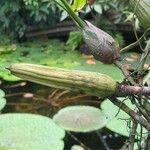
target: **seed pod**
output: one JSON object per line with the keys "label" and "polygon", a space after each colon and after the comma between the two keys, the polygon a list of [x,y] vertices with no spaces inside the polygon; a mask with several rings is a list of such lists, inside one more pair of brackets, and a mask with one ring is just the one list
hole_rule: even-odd
{"label": "seed pod", "polygon": [[129,3],[133,11],[135,11],[135,13],[142,26],[144,29],[148,29],[150,26],[150,0],[140,0],[142,1],[136,0],[130,0]]}
{"label": "seed pod", "polygon": [[117,60],[120,60],[119,47],[119,46],[116,42],[110,35],[93,25],[90,22],[86,21],[87,25],[82,29],[82,34],[85,42],[88,46],[90,50],[90,52],[94,57],[96,59],[102,62],[107,64],[111,64]]}

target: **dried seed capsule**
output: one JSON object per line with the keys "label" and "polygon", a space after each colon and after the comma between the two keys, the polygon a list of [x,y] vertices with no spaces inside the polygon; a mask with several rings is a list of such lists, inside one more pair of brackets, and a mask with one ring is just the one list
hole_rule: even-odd
{"label": "dried seed capsule", "polygon": [[98,28],[92,24],[90,22],[86,21],[87,25],[82,29],[82,34],[85,42],[88,46],[92,55],[94,56],[94,58],[104,63],[109,64],[110,64],[117,60],[120,60],[119,47],[119,46],[116,42],[110,35]]}

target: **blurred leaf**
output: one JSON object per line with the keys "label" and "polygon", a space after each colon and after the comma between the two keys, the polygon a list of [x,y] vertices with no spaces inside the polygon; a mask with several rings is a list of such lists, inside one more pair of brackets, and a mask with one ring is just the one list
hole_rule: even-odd
{"label": "blurred leaf", "polygon": [[87,132],[95,130],[97,130],[104,127],[106,124],[106,118],[105,116],[100,109],[90,106],[72,106],[61,109],[57,114],[55,114],[53,118],[54,122],[55,122],[64,129],[69,131],[80,132]]}
{"label": "blurred leaf", "polygon": [[84,148],[78,145],[75,145],[71,147],[71,150],[84,150]]}
{"label": "blurred leaf", "polygon": [[78,45],[80,44],[82,40],[82,36],[80,32],[78,31],[73,31],[69,33],[69,37],[66,43],[66,45],[65,49],[70,50],[74,50],[78,47],[76,46],[80,46]]}
{"label": "blurred leaf", "polygon": [[6,103],[6,99],[4,98],[5,94],[3,90],[0,89],[0,111],[5,107]]}
{"label": "blurred leaf", "polygon": [[0,111],[5,107],[6,103],[6,99],[4,98],[0,98]]}
{"label": "blurred leaf", "polygon": [[94,7],[94,9],[97,13],[102,14],[102,6],[99,4],[95,4]]}
{"label": "blurred leaf", "polygon": [[0,98],[3,98],[5,96],[5,92],[4,91],[0,89]]}
{"label": "blurred leaf", "polygon": [[30,114],[2,114],[4,115],[0,115],[0,149],[11,150],[59,150],[63,150],[64,144],[62,140],[60,140],[64,138],[65,134],[64,130],[60,128],[57,125],[56,126],[52,120],[46,117],[38,115]]}
{"label": "blurred leaf", "polygon": [[86,5],[87,1],[88,0],[72,0],[71,5],[72,9],[75,11],[79,11],[80,10]]}
{"label": "blurred leaf", "polygon": [[60,20],[61,21],[65,20],[68,16],[68,13],[65,11],[64,11],[61,13]]}
{"label": "blurred leaf", "polygon": [[[18,80],[20,79],[16,77],[11,74],[10,73],[6,68],[8,66],[12,63],[23,62],[29,63],[42,64],[51,66],[62,67],[71,67],[78,66],[80,63],[81,56],[77,51],[75,52],[67,51],[66,53],[61,46],[61,42],[59,40],[55,40],[39,41],[36,40],[36,43],[35,41],[31,42],[26,42],[22,44],[18,44],[16,47],[15,51],[12,51],[8,53],[3,53],[1,54],[0,65],[1,63],[0,70],[0,77],[1,77],[6,80],[13,81]],[[7,50],[9,46],[5,46],[4,50],[4,52],[6,48]],[[1,45],[0,47],[1,49]]]}

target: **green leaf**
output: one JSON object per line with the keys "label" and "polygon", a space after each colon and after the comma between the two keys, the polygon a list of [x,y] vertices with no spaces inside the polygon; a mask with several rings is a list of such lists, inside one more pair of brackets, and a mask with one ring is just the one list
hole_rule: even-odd
{"label": "green leaf", "polygon": [[87,132],[99,129],[105,126],[106,124],[106,118],[105,116],[100,109],[90,106],[70,106],[72,107],[68,107],[61,109],[55,116],[54,114],[53,120],[64,129],[69,131],[80,132]]}
{"label": "green leaf", "polygon": [[[106,126],[106,127],[115,132],[125,136],[129,136],[129,128],[127,126],[127,122],[130,120],[127,120],[131,117],[128,114],[121,110],[110,101],[109,100],[105,100],[101,105],[101,107],[103,111],[107,117],[108,118],[108,122]],[[128,99],[124,101],[127,106],[134,110],[135,106],[136,105],[133,105],[129,99]],[[145,128],[143,131],[143,133],[146,133],[147,132]],[[138,130],[140,136],[140,127],[138,127]],[[123,99],[124,98],[120,99],[123,100]]]}
{"label": "green leaf", "polygon": [[4,98],[5,94],[5,92],[4,91],[0,89],[0,111],[5,107],[6,103],[6,99]]}
{"label": "green leaf", "polygon": [[74,11],[78,11],[82,9],[86,4],[87,0],[72,0],[71,5],[71,6]]}
{"label": "green leaf", "polygon": [[0,89],[0,98],[3,98],[5,96],[5,92],[4,91]]}
{"label": "green leaf", "polygon": [[1,97],[0,98],[0,111],[5,107],[6,103],[6,99]]}
{"label": "green leaf", "polygon": [[46,117],[38,115],[30,114],[2,114],[4,115],[0,115],[0,149],[11,150],[63,150],[64,146],[64,142],[60,139],[64,139],[65,134],[64,130],[60,128],[50,119]]}
{"label": "green leaf", "polygon": [[94,9],[97,13],[102,14],[102,6],[99,4],[95,4],[94,7]]}
{"label": "green leaf", "polygon": [[71,147],[71,150],[84,150],[84,148],[78,145],[75,145]]}

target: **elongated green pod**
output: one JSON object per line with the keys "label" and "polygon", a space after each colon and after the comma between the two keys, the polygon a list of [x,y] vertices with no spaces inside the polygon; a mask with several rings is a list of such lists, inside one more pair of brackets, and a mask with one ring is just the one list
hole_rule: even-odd
{"label": "elongated green pod", "polygon": [[116,91],[117,85],[116,81],[110,77],[104,74],[92,72],[82,71],[63,69],[59,68],[49,67],[40,65],[21,63],[17,63],[19,64],[13,64],[8,68],[11,72],[13,74],[19,77],[30,81],[48,86],[62,89],[66,89],[74,91],[83,91],[89,93],[89,94],[101,97],[107,97],[114,93]]}
{"label": "elongated green pod", "polygon": [[150,0],[139,0],[141,1],[137,0],[131,0],[129,1],[130,3],[131,8],[133,8],[132,10],[136,9],[135,12],[135,13],[141,24],[144,29],[148,29],[150,26]]}

